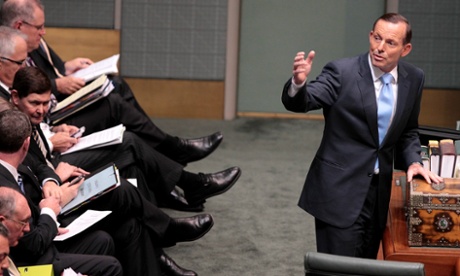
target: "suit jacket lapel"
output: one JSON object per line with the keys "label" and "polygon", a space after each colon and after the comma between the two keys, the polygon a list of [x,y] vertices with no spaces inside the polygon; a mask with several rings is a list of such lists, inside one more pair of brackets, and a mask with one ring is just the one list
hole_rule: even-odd
{"label": "suit jacket lapel", "polygon": [[18,168],[18,172],[23,176],[25,186],[34,189],[41,194],[42,191],[41,190],[40,184],[37,179],[36,177],[31,170],[27,167],[21,164],[20,164]]}
{"label": "suit jacket lapel", "polygon": [[11,96],[9,92],[5,90],[3,86],[0,86],[0,97],[1,97],[8,101],[10,100]]}
{"label": "suit jacket lapel", "polygon": [[399,65],[398,70],[398,90],[396,108],[395,114],[389,129],[387,135],[391,135],[392,131],[396,128],[397,124],[397,123],[403,114],[404,108],[406,105],[407,100],[409,95],[409,87],[410,83],[407,77],[408,73],[407,72],[403,66]]}
{"label": "suit jacket lapel", "polygon": [[379,141],[377,119],[377,102],[375,94],[375,90],[371,72],[369,67],[368,58],[368,54],[360,55],[359,62],[359,74],[361,78],[357,80],[357,85],[360,92],[366,119],[367,119],[368,126],[375,143],[378,145]]}

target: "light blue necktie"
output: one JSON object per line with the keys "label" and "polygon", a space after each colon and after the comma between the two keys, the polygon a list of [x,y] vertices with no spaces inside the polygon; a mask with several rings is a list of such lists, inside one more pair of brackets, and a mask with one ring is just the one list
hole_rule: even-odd
{"label": "light blue necktie", "polygon": [[[386,73],[380,77],[383,85],[377,102],[378,127],[379,139],[379,144],[381,144],[386,134],[390,124],[390,120],[392,115],[394,102],[394,97],[392,88],[391,81],[393,77],[390,73]],[[377,170],[378,166],[378,158],[375,167]]]}
{"label": "light blue necktie", "polygon": [[23,180],[21,175],[18,175],[18,185],[22,192],[25,193]]}

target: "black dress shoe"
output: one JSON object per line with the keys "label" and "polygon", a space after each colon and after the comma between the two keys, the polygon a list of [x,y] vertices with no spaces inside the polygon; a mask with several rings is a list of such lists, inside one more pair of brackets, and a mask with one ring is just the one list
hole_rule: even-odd
{"label": "black dress shoe", "polygon": [[177,162],[184,165],[188,163],[200,160],[208,156],[218,147],[222,140],[223,136],[221,132],[217,132],[213,134],[205,137],[190,139],[185,139],[179,138],[178,155],[173,159]]}
{"label": "black dress shoe", "polygon": [[171,193],[166,196],[163,197],[158,199],[158,207],[162,208],[166,208],[187,212],[202,212],[204,209],[204,205],[203,203],[192,205],[190,205],[180,192],[175,188]]}
{"label": "black dress shoe", "polygon": [[185,196],[187,202],[191,205],[196,205],[204,202],[206,199],[223,193],[230,189],[236,182],[239,178],[241,174],[241,169],[238,167],[233,167],[223,171],[211,174],[200,174],[202,178],[202,186],[192,191],[186,191]]}
{"label": "black dress shoe", "polygon": [[166,236],[167,240],[175,243],[180,242],[184,242],[193,241],[198,239],[205,235],[212,227],[214,223],[212,216],[209,214],[201,214],[192,217],[180,218],[172,218],[169,226],[167,230]]}
{"label": "black dress shoe", "polygon": [[163,252],[160,257],[160,268],[164,276],[197,276],[197,273],[191,270],[188,270],[181,267],[175,263],[175,261]]}

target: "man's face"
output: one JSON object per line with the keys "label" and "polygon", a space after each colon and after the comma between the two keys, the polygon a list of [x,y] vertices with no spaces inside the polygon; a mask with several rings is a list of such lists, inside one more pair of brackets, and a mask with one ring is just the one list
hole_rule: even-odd
{"label": "man's face", "polygon": [[9,242],[7,238],[2,236],[0,236],[0,268],[1,266],[0,272],[0,276],[3,276],[3,269],[7,269],[9,266],[9,262],[7,257],[9,254]]}
{"label": "man's face", "polygon": [[27,202],[24,197],[18,197],[16,200],[16,208],[14,214],[10,217],[2,216],[2,222],[6,227],[9,231],[10,235],[9,236],[9,246],[12,247],[16,246],[18,243],[18,241],[25,233],[30,231],[30,227],[29,223],[31,216],[31,212]]}
{"label": "man's face", "polygon": [[406,56],[410,51],[412,47],[411,43],[403,44],[403,40],[405,37],[407,25],[403,22],[395,23],[388,22],[380,19],[376,24],[373,31],[371,31],[369,36],[370,46],[370,55],[372,64],[384,72],[389,72],[396,67],[400,58]]}
{"label": "man's face", "polygon": [[[25,40],[19,36],[15,36],[14,38],[16,46],[12,55],[0,57],[0,81],[9,87],[11,87],[13,82],[14,77],[17,71],[25,64],[25,60],[27,57],[27,45]],[[18,64],[22,62],[22,65]]]}
{"label": "man's face", "polygon": [[12,91],[12,100],[14,104],[19,110],[23,112],[28,116],[30,120],[32,125],[37,125],[42,122],[49,109],[49,105],[51,93],[51,91],[41,94],[34,93],[30,93],[27,97],[19,98],[16,91]]}
{"label": "man's face", "polygon": [[39,47],[41,38],[46,34],[45,28],[44,23],[45,25],[45,18],[44,11],[37,7],[35,7],[33,15],[34,20],[26,21],[21,21],[16,24],[16,28],[28,36],[27,42],[28,52],[31,52]]}

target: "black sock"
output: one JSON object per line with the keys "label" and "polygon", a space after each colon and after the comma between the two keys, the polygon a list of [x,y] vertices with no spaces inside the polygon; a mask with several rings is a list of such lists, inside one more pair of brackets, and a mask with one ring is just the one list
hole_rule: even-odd
{"label": "black sock", "polygon": [[185,193],[190,192],[195,190],[202,186],[202,179],[199,174],[192,173],[187,171],[183,170],[180,178],[177,184],[177,186],[178,186],[184,190]]}
{"label": "black sock", "polygon": [[159,144],[154,148],[161,153],[165,154],[167,157],[169,153],[176,153],[179,146],[180,141],[178,137],[167,135],[165,139]]}

